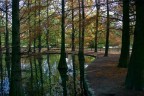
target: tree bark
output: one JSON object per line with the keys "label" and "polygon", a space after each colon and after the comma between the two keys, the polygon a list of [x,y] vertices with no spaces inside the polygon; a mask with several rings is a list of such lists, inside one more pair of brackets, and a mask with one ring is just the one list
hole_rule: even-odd
{"label": "tree bark", "polygon": [[60,60],[58,65],[58,69],[67,69],[68,67],[67,68],[66,58],[65,45],[65,2],[66,1],[62,0],[62,12],[61,25],[61,53]]}
{"label": "tree bark", "polygon": [[105,57],[108,56],[109,44],[109,28],[110,24],[109,19],[109,0],[107,0],[107,27],[106,34],[106,38],[105,51],[104,57],[105,55]]}
{"label": "tree bark", "polygon": [[49,9],[48,8],[49,4],[49,0],[47,0],[47,20],[46,33],[46,42],[47,48],[47,52],[50,50],[49,45],[49,16],[48,18],[49,13]]}
{"label": "tree bark", "polygon": [[74,4],[73,0],[71,2],[72,4],[72,51],[75,51],[75,35],[74,22],[74,7],[73,6],[74,6],[73,2]]}
{"label": "tree bark", "polygon": [[129,0],[123,0],[123,22],[122,37],[122,43],[121,54],[120,55],[118,67],[121,67],[126,68],[128,64],[129,60],[129,51],[130,41],[130,37],[129,30],[130,32],[129,27]]}
{"label": "tree bark", "polygon": [[38,51],[40,54],[41,50],[41,32],[42,34],[41,30],[42,32],[41,27],[41,23],[40,25],[41,21],[40,16],[41,18],[40,14],[41,10],[40,9],[41,0],[39,0],[39,5],[38,3],[39,7],[38,12],[39,19],[38,24],[39,28],[38,32],[39,30],[38,35]]}
{"label": "tree bark", "polygon": [[[34,43],[33,41],[34,45],[34,50],[33,48],[35,54],[36,50],[36,25],[37,23],[35,19],[34,21]],[[36,16],[37,12],[35,8],[34,13],[34,17],[36,20]],[[35,7],[37,2],[36,1],[36,0],[35,0],[34,5]]]}
{"label": "tree bark", "polygon": [[30,9],[30,5],[31,1],[29,0],[28,1],[28,6],[27,4],[29,12],[28,15],[28,26],[29,38],[28,51],[28,53],[31,52],[31,28],[30,19],[31,21],[30,12],[31,12]]}
{"label": "tree bark", "polygon": [[98,31],[99,17],[98,19],[99,15],[99,13],[100,5],[98,4],[99,2],[99,0],[95,0],[97,10],[96,13],[96,25],[95,38],[95,52],[97,52],[98,47],[97,49],[98,45],[97,47],[98,41],[97,37]]}
{"label": "tree bark", "polygon": [[81,41],[82,43],[81,36],[82,32],[81,31],[82,27],[81,23],[82,25],[81,20],[82,19],[81,16],[82,18],[81,13],[81,9],[80,0],[78,0],[79,8],[79,52],[81,49]]}
{"label": "tree bark", "polygon": [[[79,43],[80,41],[79,45],[80,43],[79,47],[79,51],[78,55],[79,61],[80,75],[80,83],[81,89],[85,88],[84,87],[84,80],[85,82],[84,77],[85,79],[84,72],[85,71],[84,68],[85,59],[84,56],[84,43],[85,29],[85,17],[84,2],[86,0],[80,0],[82,1],[79,0],[79,19],[81,20],[78,20],[82,22],[79,22],[80,24],[79,28],[81,29],[79,29],[81,34],[78,35],[80,35],[79,39],[80,39]],[[83,96],[85,92],[83,89],[81,93],[82,96]],[[81,8],[80,6],[81,3]]]}
{"label": "tree bark", "polygon": [[144,26],[143,28],[144,20],[144,1],[142,0],[135,0],[136,10],[136,22],[134,35],[134,39],[132,52],[130,60],[128,67],[128,71],[126,79],[126,87],[129,89],[142,90],[144,87],[144,55],[143,57],[144,51]]}
{"label": "tree bark", "polygon": [[10,89],[10,96],[23,96],[24,94],[23,95],[22,82],[21,67],[20,56],[21,58],[20,53],[20,28],[19,13],[19,0],[12,0],[12,61],[11,74]]}

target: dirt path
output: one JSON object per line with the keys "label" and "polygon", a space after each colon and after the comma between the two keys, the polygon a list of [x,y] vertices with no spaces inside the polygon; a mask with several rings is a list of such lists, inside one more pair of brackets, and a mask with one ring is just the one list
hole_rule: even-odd
{"label": "dirt path", "polygon": [[136,92],[128,90],[125,89],[124,84],[125,79],[127,71],[127,69],[123,68],[117,68],[118,61],[119,57],[119,55],[118,53],[114,53],[112,54],[111,54],[107,57],[103,57],[103,54],[98,54],[98,58],[93,62],[92,61],[92,65],[91,63],[86,70],[87,75],[86,78],[90,84],[90,86],[93,90],[95,92],[95,96],[144,96],[144,93],[142,92]]}

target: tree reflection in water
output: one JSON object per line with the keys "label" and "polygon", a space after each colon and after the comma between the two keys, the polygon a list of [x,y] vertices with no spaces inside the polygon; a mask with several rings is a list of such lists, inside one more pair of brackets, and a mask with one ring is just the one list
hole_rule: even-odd
{"label": "tree reflection in water", "polygon": [[63,90],[63,96],[67,96],[67,86],[66,81],[68,80],[67,69],[59,69],[59,72],[61,77]]}
{"label": "tree reflection in water", "polygon": [[[85,89],[84,70],[84,65],[82,66],[81,67],[82,63],[85,63],[84,61],[84,57],[82,58],[78,58],[78,56],[73,54],[68,56],[66,59],[68,68],[68,70],[57,70],[58,63],[59,61],[60,55],[56,54],[46,54],[48,55],[32,56],[22,56],[21,61],[22,77],[22,81],[25,94],[25,96],[78,96],[82,95],[85,96],[84,94],[86,87]],[[2,73],[7,73],[7,70],[0,70],[1,72],[1,82],[5,81],[4,80]],[[86,55],[85,59],[89,59],[85,61],[89,61],[90,62],[86,62],[87,64],[91,62],[94,58],[92,57],[87,57]],[[5,67],[6,67],[5,64],[0,64],[1,69]],[[3,87],[2,83],[1,85],[1,89]],[[79,64],[80,62],[80,66]],[[6,75],[5,76],[6,78]]]}

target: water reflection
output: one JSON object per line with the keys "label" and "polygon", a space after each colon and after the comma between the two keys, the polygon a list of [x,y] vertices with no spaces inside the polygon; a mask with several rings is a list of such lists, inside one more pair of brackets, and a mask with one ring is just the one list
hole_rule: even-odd
{"label": "water reflection", "polygon": [[[47,63],[44,63],[45,66],[44,69],[45,69],[45,73],[48,73],[49,91],[48,92],[50,96],[52,96],[52,90],[51,90],[52,89],[52,86],[51,86],[51,66],[50,66],[49,54],[47,54],[47,59],[46,60],[47,60]],[[46,70],[45,68],[47,68]],[[46,67],[46,66],[48,66]]]}
{"label": "water reflection", "polygon": [[31,72],[30,79],[30,92],[29,92],[31,96],[34,96],[32,95],[33,91],[33,79],[34,81],[33,74],[33,68],[32,61],[32,57],[30,55],[29,59],[30,67],[30,74]]}
{"label": "water reflection", "polygon": [[74,96],[78,95],[77,94],[76,87],[76,69],[75,56],[76,55],[72,54],[72,59],[73,63],[72,61],[73,65],[73,83],[74,91],[73,89],[74,93]]}
{"label": "water reflection", "polygon": [[[72,54],[67,56],[66,60],[68,68],[68,70],[57,70],[58,63],[59,61],[60,55],[56,54],[46,54],[48,55],[32,56],[22,56],[21,60],[22,78],[23,86],[25,94],[25,96],[78,96],[82,95],[84,96],[85,89],[84,84],[84,67],[88,66],[88,64],[95,58],[87,56],[85,58],[85,62],[76,55]],[[0,70],[1,72],[1,82],[6,81],[5,79],[4,81],[4,76],[2,75],[6,70],[4,71]],[[2,65],[0,62],[0,66],[2,70],[2,66]],[[84,63],[86,64],[83,64],[83,68],[80,64]],[[82,61],[84,62],[81,63],[81,60]],[[3,66],[4,67],[6,68],[6,66]]]}
{"label": "water reflection", "polygon": [[78,56],[79,60],[79,64],[80,68],[79,66],[80,72],[80,80],[81,94],[79,95],[84,96],[92,96],[91,92],[89,90],[87,83],[85,79],[85,69],[88,65],[85,64],[86,59],[87,60],[84,56],[83,52],[80,52]]}
{"label": "water reflection", "polygon": [[61,79],[62,83],[61,81],[62,85],[63,91],[63,96],[67,96],[67,84],[66,84],[68,79],[67,70],[65,69],[59,69],[60,77],[61,75]]}

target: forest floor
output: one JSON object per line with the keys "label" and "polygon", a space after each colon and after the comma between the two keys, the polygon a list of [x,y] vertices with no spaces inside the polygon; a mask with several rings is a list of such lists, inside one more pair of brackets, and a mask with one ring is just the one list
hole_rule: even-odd
{"label": "forest floor", "polygon": [[[118,68],[117,66],[119,58],[119,52],[111,52],[108,57],[102,57],[104,56],[103,52],[101,52],[97,54],[97,58],[90,64],[86,70],[86,78],[88,81],[90,88],[92,88],[95,94],[95,96],[144,96],[144,92],[134,91],[125,89],[124,82],[125,82],[125,78],[127,73],[127,69],[125,68]],[[94,54],[91,52],[89,52],[89,54]]]}

